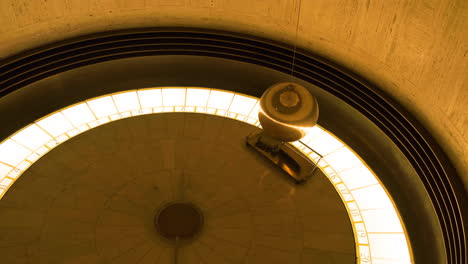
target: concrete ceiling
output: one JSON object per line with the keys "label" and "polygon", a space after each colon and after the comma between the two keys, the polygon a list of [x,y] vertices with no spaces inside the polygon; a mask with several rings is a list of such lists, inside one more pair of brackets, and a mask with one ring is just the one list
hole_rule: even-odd
{"label": "concrete ceiling", "polygon": [[298,24],[298,45],[345,67],[364,77],[395,98],[415,115],[437,139],[454,162],[468,187],[468,73],[468,2],[463,0],[363,1],[325,0],[310,1],[306,0],[260,0],[256,1],[238,0],[128,0],[2,0],[0,4],[0,59],[16,53],[48,43],[84,34],[133,27],[184,26],[220,29],[250,34],[290,43],[294,42]]}
{"label": "concrete ceiling", "polygon": [[205,224],[199,237],[179,250],[179,263],[259,263],[281,264],[288,263],[356,264],[356,252],[353,233],[346,209],[330,181],[318,169],[307,184],[297,186],[280,170],[245,145],[245,137],[254,128],[246,124],[225,118],[199,114],[170,113],[143,116],[112,122],[82,134],[57,147],[33,165],[0,201],[0,253],[3,263],[32,263],[36,264],[73,263],[173,263],[174,248],[157,236],[152,220],[159,208],[168,202],[183,200],[196,204],[203,211]]}

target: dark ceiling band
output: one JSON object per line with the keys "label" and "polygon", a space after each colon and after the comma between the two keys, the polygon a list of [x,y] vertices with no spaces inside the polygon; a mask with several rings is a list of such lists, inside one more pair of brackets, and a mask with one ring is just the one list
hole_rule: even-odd
{"label": "dark ceiling band", "polygon": [[[106,33],[57,44],[11,58],[0,64],[0,98],[22,87],[58,73],[79,67],[105,61],[141,56],[174,55],[195,55],[217,57],[256,64],[290,74],[293,58],[293,50],[288,46],[265,40],[230,33],[209,31],[194,29],[161,29],[144,29]],[[386,133],[405,155],[419,175],[429,194],[442,227],[449,263],[464,264],[467,258],[466,237],[466,209],[461,205],[465,189],[453,188],[461,184],[452,165],[427,131],[420,125],[401,107],[378,90],[337,68],[320,60],[304,51],[296,51],[294,76],[317,86],[343,100],[362,113]],[[255,96],[260,96],[262,91],[250,91]]]}

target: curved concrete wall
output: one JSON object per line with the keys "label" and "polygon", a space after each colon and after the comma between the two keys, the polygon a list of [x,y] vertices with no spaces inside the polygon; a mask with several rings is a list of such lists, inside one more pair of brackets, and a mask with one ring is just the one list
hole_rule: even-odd
{"label": "curved concrete wall", "polygon": [[316,1],[282,0],[269,1],[225,0],[135,0],[131,1],[115,0],[51,0],[47,1],[31,0],[5,0],[0,2],[0,36],[0,59],[50,42],[94,32],[125,28],[151,26],[192,26],[228,30],[266,37],[293,44],[298,27],[298,43],[300,47],[312,51],[362,75],[395,98],[415,115],[434,135],[454,162],[467,186],[468,182],[468,136],[467,107],[468,102],[466,45],[468,33],[468,6],[465,1],[438,0],[430,3],[422,0],[395,3],[387,1],[352,1],[326,0]]}

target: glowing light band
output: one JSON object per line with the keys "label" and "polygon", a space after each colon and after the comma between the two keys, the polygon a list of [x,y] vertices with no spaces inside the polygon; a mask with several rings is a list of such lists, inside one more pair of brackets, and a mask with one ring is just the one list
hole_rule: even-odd
{"label": "glowing light band", "polygon": [[[0,199],[15,181],[30,166],[49,151],[63,142],[94,127],[113,121],[134,116],[165,112],[190,112],[216,115],[238,120],[255,126],[259,126],[258,117],[259,106],[257,98],[222,90],[193,87],[165,87],[134,90],[107,95],[85,101],[60,110],[38,120],[15,133],[0,143]],[[406,264],[413,263],[406,233],[396,208],[389,195],[373,172],[352,150],[330,133],[318,126],[314,126],[300,142],[293,142],[292,144],[314,161],[329,179],[339,194],[348,212],[354,231],[358,264]],[[302,142],[324,157],[319,161],[319,156],[301,143]]]}

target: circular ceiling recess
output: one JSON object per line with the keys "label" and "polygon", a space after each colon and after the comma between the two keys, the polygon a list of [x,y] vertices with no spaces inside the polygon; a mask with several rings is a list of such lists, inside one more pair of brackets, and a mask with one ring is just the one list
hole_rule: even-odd
{"label": "circular ceiling recess", "polygon": [[161,208],[156,215],[154,220],[156,229],[161,236],[173,243],[186,242],[192,239],[201,232],[203,224],[203,216],[201,210],[191,203],[183,202],[173,202],[175,203],[170,203]]}
{"label": "circular ceiling recess", "polygon": [[[0,97],[6,96],[19,89],[57,74],[61,74],[85,66],[102,62],[119,61],[124,58],[163,57],[167,55],[219,58],[258,66],[288,74],[295,60],[294,77],[313,85],[341,100],[351,107],[358,111],[384,133],[409,163],[409,167],[419,176],[415,181],[407,177],[401,177],[388,181],[389,192],[397,197],[403,197],[395,204],[407,209],[403,217],[410,225],[407,231],[414,243],[423,246],[415,247],[413,253],[416,262],[430,262],[440,258],[440,263],[466,263],[467,256],[466,243],[467,218],[466,193],[455,169],[442,149],[423,126],[395,101],[374,87],[305,51],[294,52],[291,47],[268,40],[226,32],[191,29],[157,28],[159,29],[136,29],[125,31],[116,31],[87,36],[54,44],[4,60],[0,64]],[[22,113],[25,108],[21,106],[20,111],[5,111],[7,117],[14,116],[11,122],[6,122],[0,133],[5,138],[25,124],[39,117],[29,113]],[[47,105],[58,107],[58,102],[66,103],[66,98],[76,98],[82,91],[69,89],[74,92],[58,93],[61,99],[51,104],[44,104],[41,99],[41,107]],[[242,88],[236,86],[233,90],[255,96],[259,96],[263,90]],[[151,223],[151,230],[154,231],[154,211],[148,218]],[[3,186],[4,190],[14,181],[8,178]],[[155,75],[150,73],[160,79],[164,74]],[[20,171],[12,170],[13,176]],[[207,208],[205,220],[209,219]],[[125,89],[119,84],[116,89]],[[18,255],[25,255],[20,249]],[[67,87],[71,83],[61,83]],[[423,220],[426,213],[429,217]],[[66,79],[57,78],[62,82]],[[31,89],[39,88],[33,85]],[[426,234],[431,234],[428,240]],[[197,76],[197,80],[204,79]],[[33,191],[41,189],[36,187]]]}

